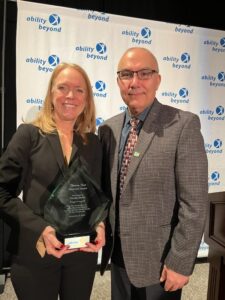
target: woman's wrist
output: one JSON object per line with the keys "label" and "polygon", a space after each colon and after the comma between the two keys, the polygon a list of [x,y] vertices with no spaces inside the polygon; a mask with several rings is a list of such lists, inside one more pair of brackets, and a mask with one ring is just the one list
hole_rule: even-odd
{"label": "woman's wrist", "polygon": [[102,222],[100,223],[96,226],[96,230],[98,228],[101,228],[105,230],[105,224]]}

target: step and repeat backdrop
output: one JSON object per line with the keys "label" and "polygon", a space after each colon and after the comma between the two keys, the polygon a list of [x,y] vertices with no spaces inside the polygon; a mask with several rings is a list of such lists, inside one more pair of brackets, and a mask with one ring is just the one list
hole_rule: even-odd
{"label": "step and repeat backdrop", "polygon": [[[42,107],[48,82],[52,72],[59,62],[72,62],[81,65],[87,72],[91,80],[97,112],[96,124],[98,125],[108,118],[124,110],[125,106],[120,96],[116,81],[117,64],[122,54],[127,48],[136,46],[145,47],[152,51],[158,59],[162,81],[157,97],[160,102],[196,113],[200,117],[207,155],[209,163],[209,172],[208,176],[209,192],[216,192],[225,191],[225,68],[225,32],[223,31],[188,26],[121,16],[86,10],[79,10],[55,6],[22,1],[18,1],[17,37],[16,56],[17,114],[17,126],[24,120],[30,121]],[[208,255],[208,247],[203,238],[198,254],[200,258]]]}

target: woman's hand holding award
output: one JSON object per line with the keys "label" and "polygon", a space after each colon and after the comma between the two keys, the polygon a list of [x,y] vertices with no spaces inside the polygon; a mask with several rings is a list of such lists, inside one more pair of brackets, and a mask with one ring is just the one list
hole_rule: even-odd
{"label": "woman's hand holding award", "polygon": [[104,220],[107,213],[107,209],[109,201],[95,181],[88,173],[85,163],[82,163],[81,159],[78,157],[67,170],[63,177],[58,180],[55,188],[48,199],[44,208],[44,218],[52,226],[56,229],[56,236],[62,243],[69,246],[69,249],[73,249],[86,247],[86,243],[94,241],[96,234],[95,228],[98,223]]}

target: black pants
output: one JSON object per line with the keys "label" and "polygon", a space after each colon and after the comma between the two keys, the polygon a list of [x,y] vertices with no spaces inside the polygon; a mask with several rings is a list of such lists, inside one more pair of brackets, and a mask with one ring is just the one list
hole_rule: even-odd
{"label": "black pants", "polygon": [[11,268],[11,278],[14,289],[19,300],[57,300],[59,295],[61,300],[89,300],[93,284],[97,263],[97,253],[93,253],[75,252],[77,253],[66,254],[60,259],[47,255],[43,258],[40,257],[39,263],[37,260],[30,262],[29,258],[23,259],[16,257],[13,260]]}
{"label": "black pants", "polygon": [[166,292],[161,284],[158,284],[141,288],[138,288],[131,284],[128,277],[125,269],[118,266],[111,262],[111,282],[112,300],[181,300],[181,290],[173,292]]}

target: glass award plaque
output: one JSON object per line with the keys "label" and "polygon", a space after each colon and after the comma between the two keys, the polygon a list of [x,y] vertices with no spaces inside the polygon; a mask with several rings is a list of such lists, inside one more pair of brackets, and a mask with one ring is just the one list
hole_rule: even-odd
{"label": "glass award plaque", "polygon": [[56,236],[64,245],[69,245],[71,249],[86,247],[86,243],[94,241],[96,235],[95,226],[105,218],[109,201],[93,178],[88,173],[85,163],[82,163],[81,159],[78,157],[73,162],[67,170],[63,177],[58,180],[53,191],[48,199],[44,208],[44,218],[52,226],[56,229]]}

